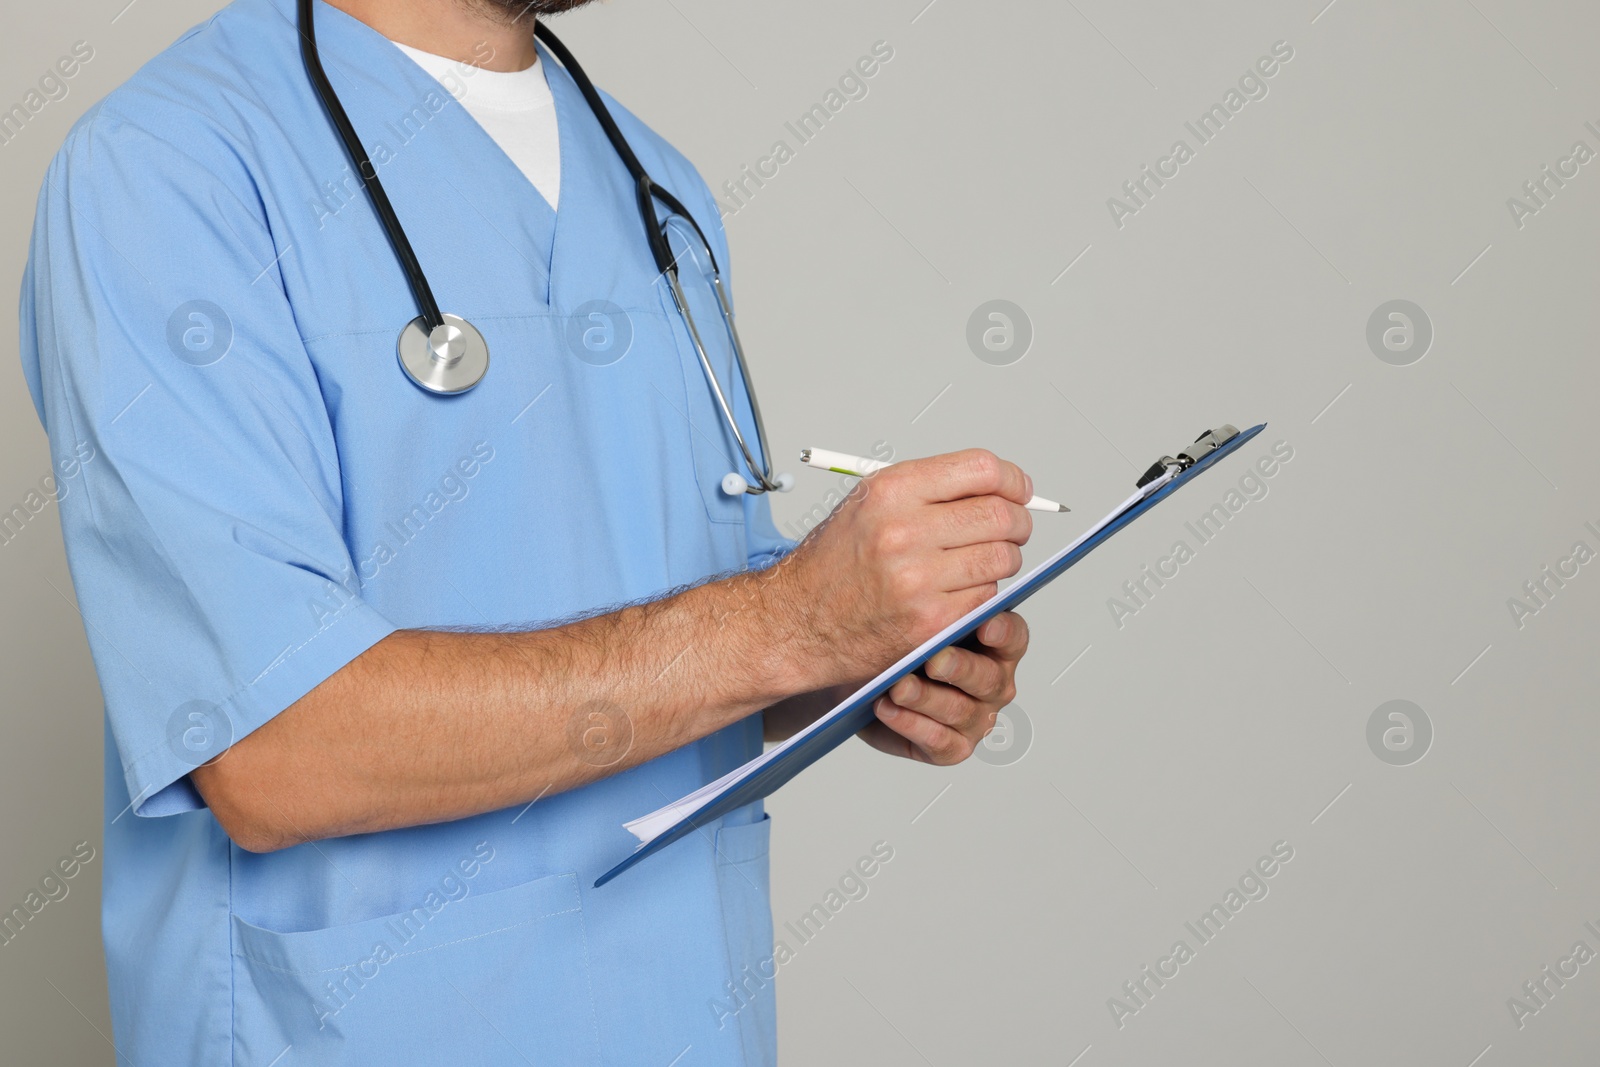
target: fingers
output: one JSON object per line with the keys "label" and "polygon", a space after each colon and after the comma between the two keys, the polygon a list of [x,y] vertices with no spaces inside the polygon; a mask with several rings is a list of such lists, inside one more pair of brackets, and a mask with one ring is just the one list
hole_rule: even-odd
{"label": "fingers", "polygon": [[954,687],[928,681],[916,676],[910,676],[897,683],[886,696],[896,707],[923,715],[941,724],[966,733],[981,729],[982,711],[973,697]]}
{"label": "fingers", "polygon": [[973,700],[996,704],[1007,702],[1012,667],[984,654],[957,648],[948,648],[935,655],[922,670],[927,676],[910,675],[897,681],[887,695],[899,705],[928,715],[948,725],[965,729],[977,715],[972,706]]}
{"label": "fingers", "polygon": [[1027,650],[1029,642],[1029,630],[1026,622],[1021,616],[1011,612],[1005,612],[990,619],[980,626],[976,633],[978,639],[992,655],[1008,663],[1015,663],[1020,660]]}
{"label": "fingers", "polygon": [[1027,649],[1028,631],[1023,618],[1008,611],[987,622],[976,631],[983,651],[952,647],[941,650],[923,666],[924,676],[912,675],[900,679],[874,704],[877,720],[860,733],[864,740],[885,753],[939,765],[958,763],[969,757],[994,724],[996,712],[1015,698],[1015,666]]}
{"label": "fingers", "polygon": [[[887,697],[881,697],[875,707],[880,724],[909,744],[906,749],[894,751],[892,747],[884,747],[884,751],[943,766],[959,763],[972,754],[980,737],[971,737],[926,715],[901,707]],[[869,743],[874,743],[874,735],[863,732]],[[885,741],[880,733],[876,740]]]}
{"label": "fingers", "polygon": [[934,563],[937,588],[951,592],[991,586],[1018,573],[1022,564],[1021,550],[1010,541],[995,541],[946,550],[940,553]]}
{"label": "fingers", "polygon": [[970,449],[929,458],[899,463],[883,472],[895,482],[905,482],[923,502],[946,502],[971,497],[998,495],[1022,506],[1033,496],[1032,480],[1015,465],[984,449]]}
{"label": "fingers", "polygon": [[1031,513],[1024,507],[1000,496],[989,495],[932,505],[927,509],[933,521],[937,546],[944,548],[954,548],[994,541],[1007,541],[1020,546],[1027,543],[1032,533],[1033,523]]}
{"label": "fingers", "polygon": [[876,750],[892,756],[926,762],[930,762],[910,740],[894,732],[885,722],[875,719],[856,735]]}

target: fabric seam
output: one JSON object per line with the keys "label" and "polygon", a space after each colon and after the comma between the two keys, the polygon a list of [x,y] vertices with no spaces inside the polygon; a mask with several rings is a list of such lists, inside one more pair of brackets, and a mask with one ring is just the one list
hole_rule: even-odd
{"label": "fabric seam", "polygon": [[[582,911],[581,902],[578,906],[560,911],[545,913],[511,925],[417,950],[391,955],[391,960],[420,955],[520,928],[556,916]],[[281,974],[306,976],[347,971],[356,964],[350,964],[329,968],[306,970],[283,968],[254,956],[242,949],[233,954]]]}
{"label": "fabric seam", "polygon": [[235,933],[232,922],[226,920],[234,914],[234,874],[236,845],[224,834],[228,856],[228,883],[227,916],[224,920],[230,945],[229,974],[230,978],[229,995],[230,1018],[229,1027],[229,1059],[230,1067],[236,1063],[237,1041],[237,1015],[238,981],[236,959],[236,954],[232,949]]}
{"label": "fabric seam", "polygon": [[596,1009],[590,956],[588,951],[586,923],[581,902],[581,890],[578,890],[580,903],[577,908],[580,927],[580,941],[583,950],[584,970],[590,1012],[592,1036],[596,1055],[603,1061],[604,1057]]}

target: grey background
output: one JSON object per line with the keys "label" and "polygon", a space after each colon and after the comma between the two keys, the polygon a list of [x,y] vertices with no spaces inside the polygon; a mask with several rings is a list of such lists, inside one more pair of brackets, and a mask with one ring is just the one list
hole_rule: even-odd
{"label": "grey background", "polygon": [[[780,972],[780,1038],[786,1062],[916,1064],[1544,1064],[1592,1062],[1600,1025],[1600,962],[1589,964],[1519,1031],[1505,1001],[1600,923],[1596,693],[1600,563],[1591,563],[1519,630],[1506,600],[1600,524],[1592,441],[1600,162],[1590,164],[1519,230],[1505,201],[1600,123],[1599,11],[1573,0],[1141,2],[619,0],[562,20],[562,32],[599,81],[680,145],[715,188],[758,158],[879,39],[896,55],[831,123],[728,221],[743,328],[778,455],[809,445],[864,452],[881,439],[905,457],[982,444],[1026,465],[1041,492],[1073,504],[1071,516],[1039,518],[1032,557],[1060,545],[1126,495],[1141,467],[1216,422],[1272,424],[1235,459],[1143,520],[1027,606],[1034,637],[1017,698],[1034,732],[1023,759],[932,770],[849,746],[775,797],[774,912],[781,933],[881,839],[895,856]],[[100,840],[101,707],[52,511],[1,549],[0,903],[11,907],[79,840]],[[77,39],[93,43],[95,60],[4,148],[0,291],[16,293],[40,175],[73,118],[216,4],[203,0],[12,6],[0,55],[0,100],[8,107]],[[0,955],[0,1023],[9,1062],[112,1063],[97,929],[98,859]],[[1158,156],[1279,39],[1295,57],[1120,230],[1105,201]],[[1295,457],[1120,630],[1106,603],[1159,556],[1277,440]],[[1106,1002],[1159,957],[1278,840],[1295,857],[1120,1030]],[[14,357],[0,362],[0,503],[21,500],[50,463]],[[1368,315],[1394,298],[1426,309],[1435,339],[1419,363],[1393,367],[1366,346]],[[1026,309],[1032,350],[1008,367],[979,361],[965,343],[968,316],[991,298]],[[1435,734],[1425,759],[1395,767],[1367,748],[1367,719],[1394,698],[1424,708]],[[800,469],[798,490],[776,501],[780,522],[795,522],[835,481]]]}

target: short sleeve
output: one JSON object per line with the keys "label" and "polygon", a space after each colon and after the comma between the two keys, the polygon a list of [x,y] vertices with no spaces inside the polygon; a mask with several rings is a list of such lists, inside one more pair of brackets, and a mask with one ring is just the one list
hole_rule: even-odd
{"label": "short sleeve", "polygon": [[82,121],[49,170],[40,198],[22,297],[22,356],[58,472],[61,519],[72,576],[133,810],[148,817],[203,807],[187,773],[269,720],[395,628],[364,601],[342,530],[342,491],[338,455],[327,408],[274,265],[293,250],[276,248],[242,151],[205,129],[153,132],[101,110]]}

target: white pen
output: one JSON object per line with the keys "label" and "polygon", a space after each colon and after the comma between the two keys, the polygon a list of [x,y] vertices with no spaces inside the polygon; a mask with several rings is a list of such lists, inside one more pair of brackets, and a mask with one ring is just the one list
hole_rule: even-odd
{"label": "white pen", "polygon": [[[821,449],[807,448],[801,450],[801,461],[809,466],[855,477],[863,477],[889,466],[888,462]],[[1024,505],[1029,510],[1045,512],[1069,512],[1069,508],[1054,501],[1035,495]]]}

